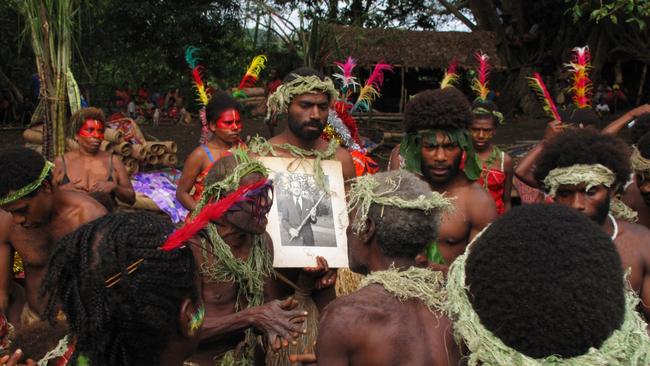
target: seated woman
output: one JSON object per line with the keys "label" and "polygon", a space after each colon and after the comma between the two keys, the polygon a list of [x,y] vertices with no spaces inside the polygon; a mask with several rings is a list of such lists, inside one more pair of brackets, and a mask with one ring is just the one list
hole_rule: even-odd
{"label": "seated woman", "polygon": [[151,365],[180,366],[195,350],[204,316],[204,307],[200,297],[200,281],[197,268],[190,247],[161,248],[174,228],[168,221],[145,212],[110,214],[85,225],[63,239],[51,257],[48,272],[42,286],[42,292],[50,294],[46,314],[52,322],[61,310],[69,323],[69,334],[60,341],[57,347],[42,360],[43,364],[56,359],[58,365]]}
{"label": "seated woman", "polygon": [[[63,189],[87,192],[105,206],[112,206],[116,198],[129,205],[135,203],[135,194],[126,170],[120,159],[107,152],[99,150],[104,137],[105,125],[104,113],[99,108],[83,108],[72,115],[67,135],[75,139],[78,145],[78,149],[66,153],[55,159],[54,184]],[[113,207],[107,207],[111,212]]]}
{"label": "seated woman", "polygon": [[229,150],[242,144],[240,137],[242,126],[240,115],[241,105],[228,94],[222,91],[216,91],[212,96],[205,112],[209,130],[212,134],[207,142],[194,149],[185,161],[181,177],[177,185],[176,197],[181,204],[190,211],[193,211],[203,191],[205,178],[212,165],[222,157],[229,154]]}

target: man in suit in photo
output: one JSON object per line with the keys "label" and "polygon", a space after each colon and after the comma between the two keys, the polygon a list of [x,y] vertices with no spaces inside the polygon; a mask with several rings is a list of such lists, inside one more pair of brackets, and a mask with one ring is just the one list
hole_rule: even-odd
{"label": "man in suit in photo", "polygon": [[311,225],[317,222],[315,202],[308,196],[303,196],[302,184],[300,180],[291,180],[290,185],[290,198],[286,200],[280,209],[282,220],[282,226],[289,234],[289,242],[283,245],[310,246],[314,246],[314,237]]}

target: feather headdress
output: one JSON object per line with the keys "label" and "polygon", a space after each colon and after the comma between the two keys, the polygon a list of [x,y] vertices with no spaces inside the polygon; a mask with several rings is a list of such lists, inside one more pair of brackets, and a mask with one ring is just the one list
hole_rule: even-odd
{"label": "feather headdress", "polygon": [[449,64],[447,69],[441,82],[440,89],[443,89],[454,85],[458,80],[459,76],[457,72],[458,61],[454,59]]}
{"label": "feather headdress", "polygon": [[205,206],[200,212],[192,221],[187,223],[184,227],[176,231],[170,235],[164,244],[160,248],[161,250],[168,251],[181,247],[186,242],[193,237],[210,222],[218,219],[230,209],[234,204],[248,199],[246,194],[263,186],[267,183],[267,179],[263,179],[247,186],[241,186],[235,191],[229,194],[216,202],[211,203]]}
{"label": "feather headdress", "polygon": [[577,47],[573,49],[574,54],[571,62],[565,65],[573,75],[571,90],[573,94],[573,101],[577,108],[587,108],[591,107],[591,101],[590,97],[592,85],[588,75],[588,72],[591,67],[590,63],[591,59],[590,51],[588,46],[583,47]]}
{"label": "feather headdress", "polygon": [[540,74],[534,71],[532,77],[528,77],[530,87],[534,90],[542,102],[544,111],[551,117],[558,121],[561,121],[561,118],[559,114],[556,106],[551,96],[546,87]]}
{"label": "feather headdress", "polygon": [[348,96],[350,92],[355,92],[360,85],[357,81],[357,78],[353,76],[353,70],[357,64],[355,59],[351,57],[348,57],[345,63],[334,62],[339,69],[341,73],[337,73],[333,74],[333,77],[341,82],[342,95]]}
{"label": "feather headdress", "polygon": [[489,79],[489,73],[491,68],[489,64],[489,59],[488,55],[483,53],[480,51],[475,54],[475,57],[479,64],[477,70],[477,75],[474,79],[472,83],[472,89],[476,94],[478,99],[487,100],[489,92],[488,83]]}
{"label": "feather headdress", "polygon": [[389,64],[385,63],[381,59],[375,66],[370,76],[361,90],[356,102],[351,111],[368,111],[373,101],[380,96],[381,89],[384,79],[384,71],[392,71],[393,67]]}
{"label": "feather headdress", "polygon": [[267,57],[264,55],[259,55],[254,57],[245,74],[240,82],[238,89],[253,87],[257,81],[262,70],[266,67]]}
{"label": "feather headdress", "polygon": [[194,54],[199,51],[199,49],[190,45],[186,50],[185,55],[185,59],[192,71],[193,81],[193,85],[198,97],[198,101],[204,106],[208,104],[210,96],[207,92],[204,84],[202,80],[202,75],[203,67],[198,64],[199,58]]}
{"label": "feather headdress", "polygon": [[198,64],[200,59],[194,54],[200,50],[196,47],[192,46],[187,46],[185,53],[185,60],[192,71],[193,83],[194,88],[197,94],[198,100],[202,106],[199,112],[199,114],[202,126],[202,130],[200,140],[201,143],[206,143],[210,136],[210,132],[208,128],[205,111],[205,107],[209,102],[210,96],[202,80],[202,73],[203,67]]}

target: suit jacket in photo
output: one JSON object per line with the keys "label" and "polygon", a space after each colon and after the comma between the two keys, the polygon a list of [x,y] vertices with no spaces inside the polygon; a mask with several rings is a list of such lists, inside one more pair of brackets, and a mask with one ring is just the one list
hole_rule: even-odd
{"label": "suit jacket in photo", "polygon": [[317,219],[312,220],[309,216],[310,210],[314,207],[315,203],[311,198],[299,197],[300,205],[296,204],[294,196],[290,195],[283,203],[280,208],[281,220],[282,227],[288,232],[290,228],[298,229],[298,228],[307,216],[307,219],[299,232],[299,236],[289,242],[284,244],[303,246],[314,246],[314,238],[311,224],[317,223]]}

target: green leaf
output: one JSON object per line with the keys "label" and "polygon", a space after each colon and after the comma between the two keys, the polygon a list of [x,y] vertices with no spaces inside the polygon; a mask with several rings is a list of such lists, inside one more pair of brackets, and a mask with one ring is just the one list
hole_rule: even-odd
{"label": "green leaf", "polygon": [[612,22],[612,23],[616,24],[618,23],[618,19],[616,15],[612,14],[611,16],[610,14],[610,19]]}

